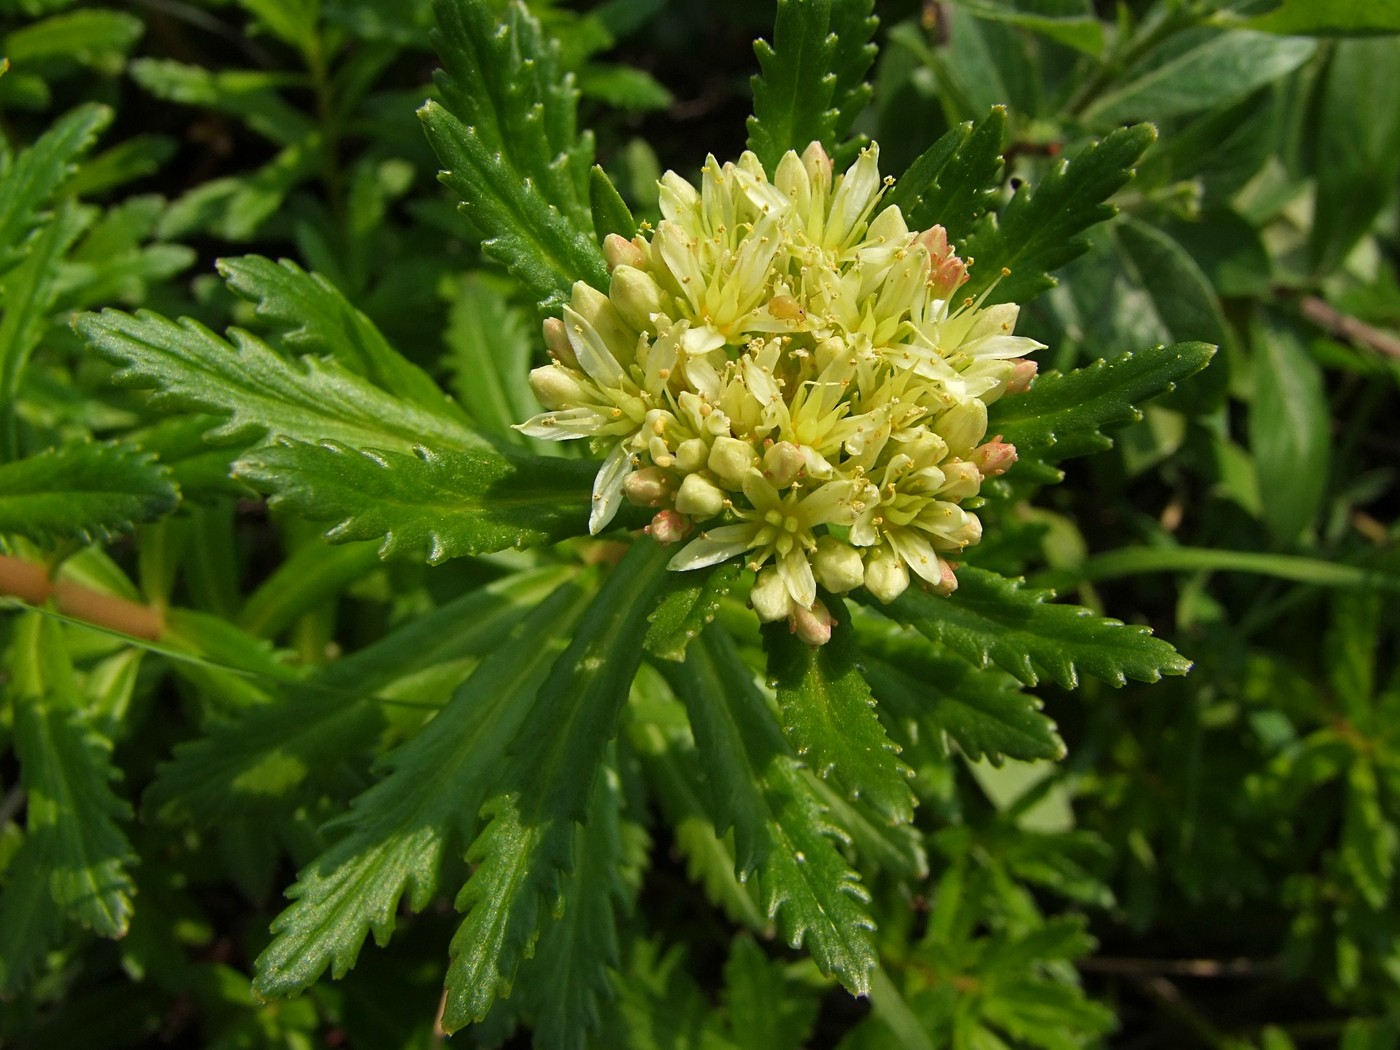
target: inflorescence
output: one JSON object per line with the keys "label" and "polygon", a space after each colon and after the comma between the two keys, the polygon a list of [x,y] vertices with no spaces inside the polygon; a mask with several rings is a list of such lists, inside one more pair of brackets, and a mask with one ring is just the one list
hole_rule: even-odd
{"label": "inflorescence", "polygon": [[982,523],[963,504],[1016,460],[1014,446],[986,436],[988,404],[1029,384],[1036,366],[1022,357],[1043,344],[1014,334],[1018,307],[957,296],[971,262],[958,258],[942,227],[910,232],[897,205],[876,210],[892,179],[881,180],[873,143],[840,177],[820,144],[784,155],[771,182],[752,152],[722,166],[708,158],[699,190],[672,172],[661,179],[661,222],[629,241],[613,234],[604,243],[612,280],[606,293],[579,281],[562,316],[544,323],[553,363],[530,373],[531,386],[547,410],[518,426],[526,434],[555,441],[589,437],[605,460],[595,480],[589,530],[596,534],[613,519],[623,499],[658,511],[646,531],[657,543],[685,543],[670,561],[672,570],[696,569],[738,557],[758,573],[750,601],[765,622],[786,617],[804,640],[821,645],[833,623],[816,587],[841,594],[862,586],[886,603],[908,587],[911,571],[937,592],[950,593],[957,583],[949,557],[980,541]]}

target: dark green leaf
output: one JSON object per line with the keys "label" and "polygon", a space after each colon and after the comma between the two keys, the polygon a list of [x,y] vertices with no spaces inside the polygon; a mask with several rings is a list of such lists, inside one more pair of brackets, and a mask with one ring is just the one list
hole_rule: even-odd
{"label": "dark green leaf", "polygon": [[476,274],[463,280],[451,305],[445,339],[451,354],[448,359],[454,392],[479,430],[541,452],[549,443],[524,436],[512,426],[539,412],[539,405],[528,382],[528,373],[540,339],[538,326],[526,324],[522,311],[511,304],[506,296]]}
{"label": "dark green leaf", "polygon": [[1067,751],[1054,722],[1043,713],[1040,700],[1020,690],[1014,678],[989,669],[975,667],[937,644],[895,628],[886,620],[865,614],[855,618],[865,656],[866,675],[883,711],[894,719],[914,721],[920,737],[935,740],[947,735],[972,762],[985,758],[998,765],[1007,757],[1023,761],[1062,759]]}
{"label": "dark green leaf", "polygon": [[157,388],[152,400],[157,406],[178,410],[199,409],[219,414],[227,420],[210,435],[215,438],[285,437],[305,442],[331,440],[354,446],[409,452],[424,441],[445,449],[482,447],[486,440],[463,425],[456,413],[434,412],[393,397],[332,360],[306,358],[293,364],[251,334],[232,328],[229,343],[192,319],[175,322],[145,310],[134,315],[108,310],[76,318],[75,327],[99,354],[122,367],[114,378],[118,384]]}
{"label": "dark green leaf", "polygon": [[900,748],[889,739],[874,710],[875,704],[859,666],[860,656],[844,602],[832,595],[823,596],[837,625],[828,644],[814,647],[799,640],[782,621],[764,627],[770,681],[774,681],[786,735],[797,753],[822,779],[832,775],[852,797],[861,799],[892,824],[908,823],[913,817],[914,801],[909,782],[912,771],[896,757]]}
{"label": "dark green leaf", "polygon": [[975,125],[969,122],[953,128],[915,160],[882,201],[883,206],[899,205],[910,229],[922,230],[937,224],[943,226],[950,242],[956,243],[973,230],[975,224],[995,201],[999,191],[1006,118],[1005,107],[997,106]]}
{"label": "dark green leaf", "polygon": [[576,826],[586,819],[587,804],[642,653],[639,638],[662,581],[668,552],[658,544],[636,543],[606,581],[566,651],[559,656],[509,750],[508,761],[497,791],[482,808],[491,821],[473,844],[468,857],[475,870],[455,903],[468,914],[453,939],[443,1024],[450,1032],[484,1016],[498,996],[509,995],[520,961],[531,953],[544,918],[540,908],[554,905],[562,891],[564,875],[575,867]]}
{"label": "dark green leaf", "polygon": [[280,341],[290,352],[330,357],[388,393],[416,403],[432,413],[445,416],[460,415],[460,410],[448,400],[434,379],[391,347],[371,320],[354,306],[325,277],[307,273],[287,258],[275,263],[264,257],[251,255],[218,260],[217,267],[232,291],[256,304],[256,313],[285,329]]}
{"label": "dark green leaf", "polygon": [[[1116,210],[1105,202],[1132,177],[1132,166],[1157,136],[1152,126],[1143,124],[1116,130],[1051,168],[1038,187],[1021,186],[999,216],[986,216],[961,248],[962,256],[976,259],[966,293],[975,296],[995,284],[993,301],[1023,303],[1055,283],[1047,274],[1082,254],[1088,246],[1081,236],[1086,229],[1114,215]],[[1003,269],[1012,271],[1003,277]]]}
{"label": "dark green leaf", "polygon": [[1119,426],[1142,418],[1137,404],[1172,389],[1176,382],[1199,371],[1208,363],[1216,348],[1202,343],[1187,343],[1124,354],[1110,361],[1099,361],[1066,374],[1050,373],[1037,377],[1028,393],[1003,398],[993,405],[988,428],[1016,446],[1024,460],[1012,468],[1013,476],[1039,481],[1055,481],[1061,475],[1047,464],[1111,447],[1112,441],[1101,431],[1106,427]]}
{"label": "dark green leaf", "polygon": [[315,126],[312,118],[282,98],[278,90],[299,85],[292,74],[247,70],[215,71],[171,60],[140,58],[130,63],[129,74],[134,81],[157,97],[171,101],[218,110],[240,118],[253,130],[279,146],[288,146],[302,141],[314,134]]}
{"label": "dark green leaf", "polygon": [[80,693],[61,625],[40,613],[29,613],[20,620],[11,652],[14,705],[14,741],[26,797],[26,838],[48,876],[48,888],[56,905],[69,917],[103,937],[118,938],[125,934],[131,919],[133,883],[127,869],[135,857],[117,821],[130,817],[130,807],[113,793],[109,782],[119,775],[111,762],[110,744],[88,725],[83,713],[85,702]]}
{"label": "dark green leaf", "polygon": [[874,58],[876,48],[869,42],[877,22],[872,16],[873,0],[779,0],[772,44],[760,39],[754,45],[763,74],[753,78],[754,114],[749,121],[749,145],[769,172],[774,171],[779,160],[788,150],[802,151],[811,141],[821,142],[831,152],[868,99],[870,92],[863,79]]}
{"label": "dark green leaf", "polygon": [[1184,674],[1192,665],[1167,643],[1152,636],[1149,629],[1093,615],[1089,610],[1074,606],[1047,604],[1053,592],[1025,589],[1021,583],[968,565],[958,569],[959,588],[952,596],[942,597],[911,588],[887,607],[890,616],[907,624],[980,668],[994,664],[1030,686],[1047,676],[1064,688],[1076,687],[1081,671],[1117,686],[1130,679],[1155,683],[1163,674]]}
{"label": "dark green leaf", "polygon": [[41,542],[54,537],[71,537],[90,542],[107,540],[139,521],[151,520],[174,510],[180,498],[166,471],[148,454],[120,444],[75,443],[49,449],[28,458],[0,465],[0,532],[19,533]]}
{"label": "dark green leaf", "polygon": [[47,859],[31,837],[23,841],[8,861],[5,871],[5,886],[0,895],[0,992],[12,996],[21,989],[63,933],[63,916],[50,891],[50,871]]}
{"label": "dark green leaf", "polygon": [[1382,911],[1390,899],[1397,854],[1400,850],[1400,833],[1383,808],[1375,767],[1368,760],[1359,757],[1351,764],[1348,776],[1348,790],[1340,844],[1341,858],[1366,903],[1375,911]]}
{"label": "dark green leaf", "polygon": [[797,1050],[806,1045],[817,1016],[818,1002],[812,990],[803,988],[788,978],[780,961],[769,959],[761,947],[750,937],[741,935],[732,942],[729,958],[724,969],[723,1001],[728,1013],[728,1027],[735,1044],[745,1050]]}
{"label": "dark green leaf", "polygon": [[586,590],[567,583],[522,620],[458,690],[450,703],[408,742],[383,757],[379,766],[386,776],[356,800],[351,811],[330,826],[348,832],[303,871],[287,895],[295,901],[273,923],[274,940],[257,960],[255,990],[264,997],[292,995],[312,985],[328,966],[336,979],[351,969],[370,930],[381,947],[389,941],[401,897],[407,892],[409,910],[422,911],[437,893],[440,867],[448,850],[464,850],[474,833],[477,811],[498,774],[500,756],[524,718],[553,661],[564,645],[589,595]]}
{"label": "dark green leaf", "polygon": [[1255,396],[1248,418],[1249,440],[1259,478],[1261,498],[1265,520],[1278,538],[1287,542],[1297,537],[1317,517],[1327,490],[1331,447],[1331,413],[1325,396],[1322,372],[1295,331],[1281,322],[1261,320],[1254,327],[1252,370]]}
{"label": "dark green leaf", "polygon": [[741,562],[731,560],[711,569],[694,572],[674,573],[667,579],[661,600],[648,618],[649,626],[644,645],[655,655],[668,660],[683,661],[688,644],[712,621],[721,601],[737,583],[742,571]]}
{"label": "dark green leaf", "polygon": [[235,474],[271,494],[271,503],[313,520],[334,522],[325,537],[333,542],[383,539],[379,554],[425,558],[433,564],[464,555],[546,544],[587,532],[596,462],[484,450],[436,451],[420,446],[411,454],[352,449],[329,441],[316,445],[285,440],[249,452],[235,466]]}
{"label": "dark green leaf", "polygon": [[0,48],[11,61],[26,66],[37,63],[79,63],[110,75],[118,74],[124,65],[126,55],[142,34],[144,27],[140,18],[119,11],[94,9],[67,12],[24,25],[5,36]]}
{"label": "dark green leaf", "polygon": [[1317,177],[1316,212],[1310,231],[1309,251],[1314,273],[1322,276],[1337,268],[1390,202],[1395,201],[1400,180],[1400,78],[1392,75],[1400,60],[1400,38],[1384,37],[1365,40],[1345,40],[1337,42],[1318,86],[1317,117],[1312,163]]}
{"label": "dark green leaf", "polygon": [[853,994],[867,994],[876,959],[869,931],[872,925],[863,905],[870,899],[832,840],[842,834],[828,819],[808,787],[757,684],[726,633],[711,628],[691,646],[685,666],[672,676],[687,706],[702,761],[707,770],[714,824],[722,831],[733,826],[739,877],[757,872],[761,900],[769,915],[777,918],[786,940],[795,945],[803,943],[823,972],[835,975]]}
{"label": "dark green leaf", "polygon": [[957,6],[981,18],[1004,22],[1037,32],[1077,50],[1096,55],[1102,51],[1104,39],[1103,27],[1094,13],[1090,0],[954,0]]}

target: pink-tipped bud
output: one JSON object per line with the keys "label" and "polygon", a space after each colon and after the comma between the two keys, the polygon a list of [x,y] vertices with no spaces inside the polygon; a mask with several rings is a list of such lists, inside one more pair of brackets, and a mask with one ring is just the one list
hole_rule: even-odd
{"label": "pink-tipped bud", "polygon": [[650,466],[634,471],[625,478],[623,484],[623,491],[628,500],[635,505],[655,508],[669,503],[676,490],[677,486],[674,476],[655,466]]}
{"label": "pink-tipped bud", "polygon": [[833,178],[833,166],[831,158],[819,142],[813,141],[802,153],[801,158],[811,186],[813,193],[824,195],[830,192]]}
{"label": "pink-tipped bud", "polygon": [[1002,436],[998,435],[990,441],[977,447],[970,458],[984,477],[1001,476],[1018,460],[1015,445],[1000,440]]}
{"label": "pink-tipped bud", "polygon": [[1022,359],[1015,362],[1011,378],[1008,383],[1006,393],[1012,395],[1028,392],[1038,370],[1038,365],[1036,361]]}
{"label": "pink-tipped bud", "polygon": [[941,579],[939,583],[932,585],[929,589],[934,593],[945,597],[953,593],[958,588],[958,581],[955,574],[953,565],[942,558],[938,558]]}
{"label": "pink-tipped bud", "polygon": [[929,283],[935,298],[947,300],[959,286],[968,279],[966,262],[956,255],[954,248],[947,240],[946,229],[936,225],[918,235],[917,242],[923,244],[929,252],[931,263]]}
{"label": "pink-tipped bud", "polygon": [[831,638],[832,629],[836,622],[823,602],[817,599],[810,609],[795,607],[789,615],[790,630],[803,642],[814,647],[826,644]]}
{"label": "pink-tipped bud", "polygon": [[604,256],[610,271],[621,265],[625,265],[633,267],[641,267],[644,260],[643,252],[638,248],[636,244],[616,233],[611,233],[605,237],[602,248]]}
{"label": "pink-tipped bud", "polygon": [[663,545],[669,545],[681,541],[691,532],[692,524],[688,518],[674,510],[661,510],[644,530],[655,541]]}
{"label": "pink-tipped bud", "polygon": [[761,622],[772,622],[788,617],[794,607],[785,583],[775,567],[769,566],[758,572],[755,584],[750,593],[750,602]]}
{"label": "pink-tipped bud", "polygon": [[779,441],[768,447],[765,451],[763,459],[763,470],[775,488],[782,489],[791,485],[806,468],[806,456],[798,446],[789,441]]}
{"label": "pink-tipped bud", "polygon": [[579,369],[579,363],[568,338],[564,321],[560,318],[551,317],[545,320],[542,327],[544,340],[549,354],[553,359],[569,368]]}

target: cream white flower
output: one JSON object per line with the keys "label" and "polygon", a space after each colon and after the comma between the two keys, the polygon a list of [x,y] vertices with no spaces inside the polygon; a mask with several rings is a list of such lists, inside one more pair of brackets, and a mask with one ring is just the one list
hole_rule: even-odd
{"label": "cream white flower", "polygon": [[519,425],[526,434],[556,440],[587,438],[605,459],[594,486],[590,531],[606,528],[624,499],[659,512],[647,532],[659,543],[685,542],[669,563],[674,570],[697,569],[737,557],[758,573],[751,602],[764,620],[788,618],[794,631],[814,645],[829,637],[832,621],[817,588],[842,594],[862,585],[880,601],[892,601],[916,577],[943,594],[957,586],[950,557],[981,538],[981,522],[961,504],[1015,461],[1015,449],[997,437],[986,440],[988,403],[1027,386],[1035,369],[1023,356],[1042,345],[1014,332],[1018,308],[959,296],[968,269],[940,227],[912,232],[897,207],[880,208],[884,188],[874,144],[839,176],[819,144],[781,158],[771,180],[752,153],[724,165],[708,157],[697,188],[671,172],[661,179],[661,222],[632,240],[611,236],[603,247],[613,275],[607,293],[579,283],[562,315],[544,326],[554,363],[532,372],[531,383],[546,411]]}

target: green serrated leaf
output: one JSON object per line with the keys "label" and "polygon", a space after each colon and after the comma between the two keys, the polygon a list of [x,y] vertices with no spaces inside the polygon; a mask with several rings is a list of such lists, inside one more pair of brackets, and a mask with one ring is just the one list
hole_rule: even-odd
{"label": "green serrated leaf", "polygon": [[668,552],[660,544],[636,543],[606,581],[566,651],[557,660],[514,741],[498,789],[482,809],[491,821],[474,843],[467,858],[476,868],[455,903],[467,914],[453,941],[442,1026],[450,1032],[484,1016],[497,997],[508,995],[521,960],[530,954],[542,923],[541,905],[552,906],[560,896],[562,876],[575,867],[575,827],[585,819],[587,803],[643,650],[638,640],[664,576]]}
{"label": "green serrated leaf", "polygon": [[1139,404],[1174,388],[1175,383],[1203,369],[1216,351],[1214,346],[1196,342],[1127,353],[1108,361],[1098,361],[1069,373],[1049,373],[1037,377],[1028,393],[1001,398],[989,411],[989,430],[1015,445],[1023,460],[1012,467],[1013,477],[1039,481],[1058,481],[1061,475],[1048,464],[1112,447],[1112,442],[1102,430],[1140,420]]}
{"label": "green serrated leaf", "polygon": [[708,570],[671,574],[667,579],[661,600],[648,618],[649,626],[644,644],[651,653],[666,660],[683,661],[688,644],[712,621],[721,601],[737,583],[742,573],[742,563],[730,561]]}
{"label": "green serrated leaf", "polygon": [[256,70],[233,70],[215,71],[166,59],[140,58],[131,62],[128,72],[134,81],[157,97],[186,105],[210,108],[238,117],[254,131],[281,147],[289,146],[313,136],[316,129],[312,118],[279,96],[280,89],[303,87],[296,74]]}
{"label": "green serrated leaf", "polygon": [[249,452],[235,465],[235,475],[271,494],[271,503],[317,521],[335,522],[325,535],[329,541],[382,540],[380,556],[425,557],[432,564],[470,554],[549,544],[572,536],[586,535],[596,463],[499,451],[414,449],[414,454],[349,448],[331,441],[315,445],[284,440]]}
{"label": "green serrated leaf", "polygon": [[833,595],[823,595],[837,625],[827,645],[811,646],[800,640],[781,622],[765,625],[763,632],[770,681],[775,685],[785,733],[799,756],[823,779],[833,775],[851,797],[860,799],[893,825],[912,821],[914,800],[908,781],[913,772],[897,757],[899,749],[886,734],[875,711],[875,701],[860,669],[860,655],[844,601]]}
{"label": "green serrated leaf", "polygon": [[812,989],[804,989],[788,978],[781,963],[770,959],[751,937],[741,935],[734,940],[724,970],[723,1002],[728,1014],[728,1029],[735,1044],[745,1050],[798,1050],[806,1044],[817,1016],[818,1002]]}
{"label": "green serrated leaf", "polygon": [[990,301],[1024,303],[1056,283],[1048,274],[1083,253],[1088,247],[1081,234],[1088,228],[1113,216],[1117,211],[1105,202],[1132,177],[1132,166],[1156,138],[1156,130],[1149,124],[1117,129],[1052,167],[1037,187],[1021,186],[999,216],[987,215],[961,247],[960,255],[976,259],[965,291],[975,297],[995,285]]}
{"label": "green serrated leaf", "polygon": [[11,652],[12,692],[14,699],[14,742],[26,796],[26,836],[48,876],[48,888],[54,902],[69,917],[104,937],[124,936],[131,920],[133,883],[127,869],[135,857],[117,821],[130,818],[130,807],[112,792],[109,782],[118,776],[110,755],[110,743],[92,731],[83,714],[85,702],[80,694],[61,624],[37,612],[20,618]]}
{"label": "green serrated leaf", "polygon": [[20,256],[22,242],[38,222],[42,209],[75,170],[75,160],[89,149],[97,136],[112,119],[112,111],[106,106],[86,104],[76,108],[57,121],[29,148],[19,154],[0,178],[0,273],[12,266]]}
{"label": "green serrated leaf", "polygon": [[750,119],[748,145],[770,173],[788,150],[802,151],[812,141],[822,142],[831,152],[870,96],[863,78],[875,56],[875,46],[869,42],[875,27],[872,0],[779,0],[772,45],[761,39],[753,45],[763,73],[753,78],[754,114]]}
{"label": "green serrated leaf", "polygon": [[380,760],[384,778],[354,801],[353,809],[330,826],[348,833],[302,871],[287,895],[295,901],[273,923],[274,940],[255,962],[257,994],[267,997],[292,995],[312,985],[328,966],[337,980],[352,968],[370,930],[381,947],[389,941],[400,900],[407,892],[409,910],[421,912],[437,892],[440,866],[448,849],[465,849],[475,830],[477,811],[499,772],[500,756],[524,718],[555,657],[562,650],[589,596],[588,590],[570,582],[536,607],[457,691],[451,702],[413,738]]}
{"label": "green serrated leaf", "polygon": [[414,402],[432,413],[463,419],[460,409],[448,399],[434,379],[391,347],[371,320],[352,305],[336,287],[320,275],[307,273],[290,260],[273,261],[256,255],[220,259],[216,266],[232,291],[256,304],[256,313],[285,329],[280,342],[293,353],[332,357],[349,370],[364,377],[389,394]]}
{"label": "green serrated leaf", "polygon": [[239,713],[236,718],[212,722],[202,738],[176,746],[173,760],[160,766],[155,780],[142,799],[144,812],[166,822],[190,821],[206,827],[240,815],[258,816],[285,810],[304,784],[332,774],[345,761],[372,745],[386,727],[386,707],[394,702],[401,685],[430,668],[489,653],[501,643],[529,609],[567,579],[569,571],[552,568],[511,576],[471,592],[391,632],[373,645],[333,663],[304,682],[282,686],[275,701]]}
{"label": "green serrated leaf", "polygon": [[100,444],[83,442],[48,449],[28,458],[0,465],[0,533],[19,533],[41,542],[56,537],[71,537],[87,542],[104,542],[129,528],[136,522],[150,520],[175,510],[180,498],[166,471],[148,454],[117,443]]}
{"label": "green serrated leaf", "polygon": [[954,127],[915,160],[881,201],[882,207],[899,206],[910,229],[923,230],[936,224],[944,227],[950,242],[957,243],[974,229],[975,224],[995,201],[999,191],[1006,120],[1006,108],[998,105],[976,124],[969,122]]}
{"label": "green serrated leaf", "polygon": [[0,48],[10,60],[28,66],[37,63],[77,63],[110,75],[121,73],[127,54],[141,36],[145,26],[138,17],[118,11],[96,9],[67,12],[24,25],[5,36]]}
{"label": "green serrated leaf", "polygon": [[4,872],[5,885],[0,895],[0,991],[9,996],[19,992],[63,933],[63,916],[50,891],[50,871],[47,858],[42,854],[32,838],[26,838],[9,860]]}
{"label": "green serrated leaf", "polygon": [[462,424],[458,416],[435,412],[392,396],[332,360],[304,358],[294,364],[272,350],[264,341],[237,329],[230,330],[230,343],[190,318],[176,322],[146,310],[133,315],[107,309],[100,314],[80,314],[73,325],[98,353],[122,368],[113,378],[119,385],[155,387],[152,404],[172,410],[203,410],[223,416],[226,421],[209,435],[215,439],[283,437],[305,442],[332,440],[351,446],[410,452],[424,441],[442,449],[482,448],[486,440]]}
{"label": "green serrated leaf", "polygon": [[1047,604],[1054,592],[1025,589],[1021,582],[970,566],[958,569],[959,589],[946,598],[911,588],[887,607],[888,614],[981,668],[993,664],[1033,687],[1045,675],[1064,688],[1076,687],[1081,671],[1117,686],[1129,679],[1154,683],[1164,674],[1185,674],[1192,665],[1167,643],[1151,635],[1150,629],[1092,615],[1090,611],[1077,606]]}
{"label": "green serrated leaf", "polygon": [[445,338],[448,348],[453,390],[477,427],[487,433],[538,452],[545,451],[548,443],[522,434],[513,426],[538,412],[539,405],[527,379],[539,339],[538,328],[526,324],[523,311],[512,305],[506,296],[476,274],[463,280],[451,305]]}
{"label": "green serrated leaf", "polygon": [[610,178],[601,166],[594,165],[590,171],[589,182],[590,201],[594,232],[600,246],[608,235],[615,234],[629,240],[637,234],[638,225],[631,212]]}
{"label": "green serrated leaf", "polygon": [[997,766],[1007,757],[1024,761],[1063,758],[1066,752],[1054,722],[1042,713],[1040,700],[1021,691],[1015,678],[990,669],[973,667],[964,659],[923,638],[913,637],[884,620],[865,613],[854,618],[865,657],[866,675],[882,709],[898,720],[913,720],[923,738],[937,739],[946,734],[972,762],[986,757]]}
{"label": "green serrated leaf", "polygon": [[852,994],[866,994],[876,958],[870,935],[872,923],[864,908],[870,898],[836,847],[844,834],[830,823],[806,783],[761,692],[727,634],[711,628],[691,646],[686,665],[672,677],[687,706],[702,762],[707,770],[713,820],[720,831],[733,826],[740,879],[757,872],[761,901],[769,916],[776,918],[789,944],[804,944],[823,972],[835,975]]}
{"label": "green serrated leaf", "polygon": [[1374,911],[1382,911],[1390,900],[1397,855],[1400,851],[1400,832],[1383,809],[1375,766],[1365,758],[1359,758],[1351,763],[1348,773],[1348,788],[1341,837],[1341,857],[1362,897]]}

